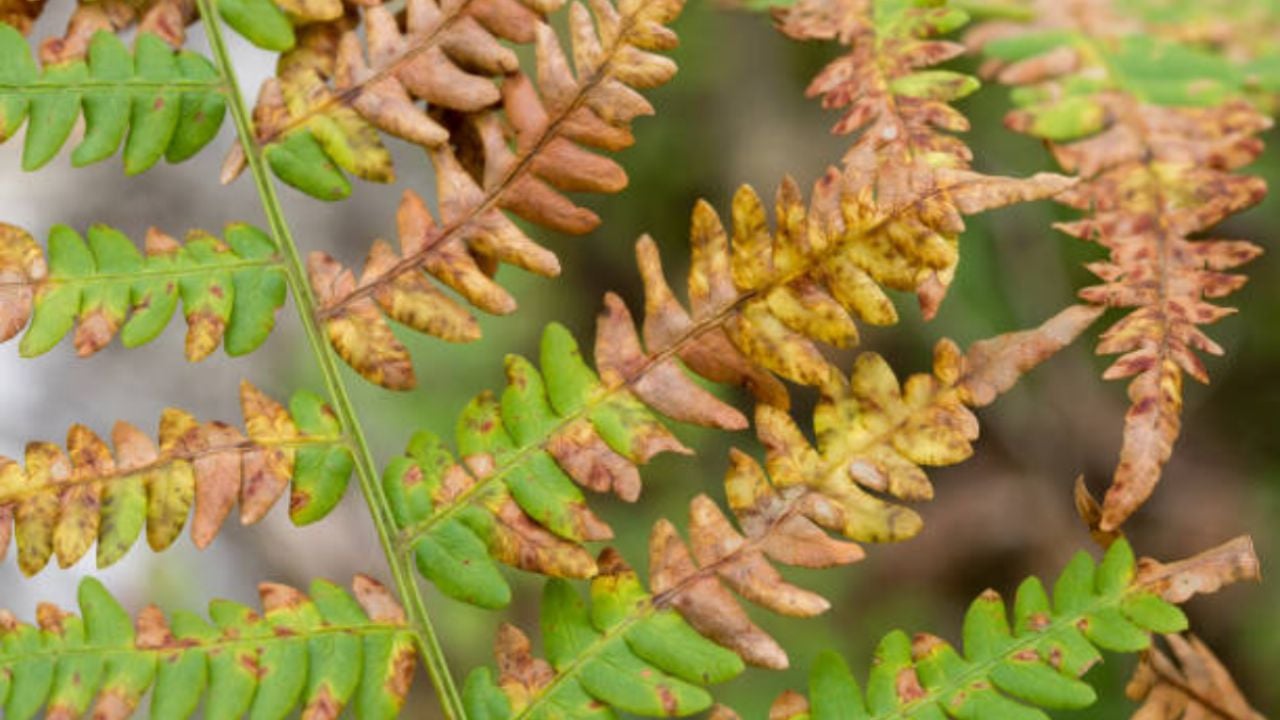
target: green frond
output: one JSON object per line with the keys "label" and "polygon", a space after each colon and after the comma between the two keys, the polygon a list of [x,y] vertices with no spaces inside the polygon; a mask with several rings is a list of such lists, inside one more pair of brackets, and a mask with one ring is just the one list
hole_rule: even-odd
{"label": "green frond", "polygon": [[448,596],[485,607],[501,607],[510,600],[510,591],[494,561],[555,576],[583,578],[594,576],[597,567],[582,543],[612,538],[612,530],[588,509],[580,486],[635,502],[642,488],[637,467],[663,451],[688,452],[635,396],[625,389],[607,388],[583,361],[575,341],[566,329],[554,323],[544,331],[540,371],[522,357],[507,357],[508,386],[500,398],[486,392],[473,400],[458,419],[457,442],[461,463],[431,433],[419,432],[410,442],[406,454],[388,464],[383,478],[403,550],[414,554],[419,570]]}
{"label": "green frond", "polygon": [[97,542],[99,568],[114,564],[133,546],[145,527],[148,543],[155,551],[166,549],[179,536],[194,505],[191,533],[195,546],[203,548],[213,541],[238,500],[242,524],[254,524],[264,517],[290,487],[289,510],[291,519],[301,526],[326,516],[344,496],[354,462],[334,415],[319,397],[307,392],[296,393],[287,409],[245,381],[240,392],[246,432],[219,422],[201,423],[180,409],[166,409],[160,421],[158,445],[138,428],[120,421],[111,432],[115,455],[95,432],[79,424],[68,431],[67,452],[47,441],[28,443],[24,467],[0,455],[0,560],[5,556],[11,537],[16,537],[20,570],[28,576],[40,572],[54,555],[63,569],[75,563]]}
{"label": "green frond", "polygon": [[707,709],[713,701],[704,686],[729,680],[743,671],[741,659],[700,636],[672,610],[657,607],[632,570],[611,550],[601,555],[601,573],[591,584],[589,606],[566,580],[549,580],[541,604],[541,628],[546,661],[533,656],[528,638],[512,625],[500,629],[495,652],[502,672],[496,680],[487,668],[478,668],[469,675],[463,693],[468,715],[473,720],[579,718],[615,719],[615,710],[648,717],[687,716]]}
{"label": "green frond", "polygon": [[97,32],[89,43],[88,58],[37,67],[22,33],[8,25],[0,24],[0,142],[9,138],[28,120],[22,164],[24,170],[36,170],[50,161],[64,145],[82,112],[85,118],[85,137],[72,153],[72,163],[79,167],[113,156],[123,141],[124,170],[129,176],[146,171],[163,157],[174,164],[192,157],[213,139],[220,127],[226,110],[223,84],[211,62],[191,51],[175,51],[155,34],[139,33],[133,54],[112,32]]}
{"label": "green frond", "polygon": [[1081,677],[1102,658],[1101,650],[1132,654],[1150,647],[1153,633],[1179,632],[1187,628],[1187,618],[1177,606],[1163,599],[1137,575],[1133,553],[1126,540],[1115,541],[1099,564],[1084,551],[1074,556],[1048,592],[1038,578],[1029,578],[1018,587],[1011,617],[1002,597],[990,590],[971,603],[963,625],[963,652],[934,635],[891,632],[878,645],[865,686],[858,683],[840,656],[830,651],[821,654],[810,671],[808,706],[770,717],[818,720],[884,720],[914,718],[1049,720],[1043,709],[1082,709],[1095,703],[1096,691]]}
{"label": "green frond", "polygon": [[410,687],[416,662],[412,638],[401,609],[387,590],[369,577],[356,576],[353,595],[326,580],[312,582],[309,596],[289,586],[261,583],[262,614],[232,601],[216,600],[209,607],[212,624],[192,613],[178,611],[169,619],[153,605],[140,612],[135,627],[125,611],[96,578],[84,578],[79,587],[79,617],[49,604],[39,606],[36,626],[19,622],[8,612],[0,610],[0,705],[7,720],[30,720],[44,710],[44,717],[80,717],[91,711],[96,719],[130,717],[150,690],[151,717],[179,720],[192,716],[203,700],[203,718],[282,719],[301,709],[305,718],[335,718],[349,705],[363,719],[396,718]]}
{"label": "green frond", "polygon": [[185,357],[191,361],[202,360],[222,344],[230,356],[246,355],[261,346],[274,327],[276,313],[287,295],[285,274],[269,236],[246,223],[232,223],[225,228],[225,241],[198,230],[189,231],[184,245],[154,227],[146,236],[144,255],[124,234],[103,224],[91,226],[84,237],[66,225],[55,225],[49,236],[47,257],[30,235],[20,228],[0,223],[0,342],[8,340],[27,327],[19,349],[23,357],[35,357],[51,350],[75,327],[74,343],[79,356],[89,356],[106,347],[118,333],[124,347],[135,347],[151,341],[164,330],[181,301],[188,328]]}

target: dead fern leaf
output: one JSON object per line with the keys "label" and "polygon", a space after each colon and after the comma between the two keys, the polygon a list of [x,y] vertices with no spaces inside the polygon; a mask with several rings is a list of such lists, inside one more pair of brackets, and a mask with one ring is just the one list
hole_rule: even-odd
{"label": "dead fern leaf", "polygon": [[784,648],[755,625],[730,592],[784,615],[809,616],[824,612],[829,604],[821,597],[785,582],[770,561],[807,567],[824,567],[855,562],[864,556],[858,545],[829,538],[827,529],[856,542],[892,542],[908,539],[919,531],[923,522],[913,510],[884,498],[918,502],[932,498],[932,489],[922,467],[956,464],[970,457],[979,428],[970,408],[990,403],[1013,382],[992,382],[993,377],[1010,378],[1013,367],[1023,374],[1067,344],[1097,317],[1097,311],[1076,306],[1034,330],[976,343],[965,356],[947,340],[937,345],[933,374],[914,375],[900,385],[883,359],[870,352],[858,357],[845,394],[823,398],[814,412],[818,446],[813,448],[788,414],[764,404],[757,408],[756,429],[766,449],[766,470],[742,451],[732,451],[725,494],[742,530],[736,530],[710,497],[698,496],[691,505],[689,527],[691,553],[672,524],[664,519],[655,526],[650,543],[651,581],[657,604],[676,608],[696,629],[756,665],[780,669],[788,665]]}
{"label": "dead fern leaf", "polygon": [[114,564],[129,550],[145,527],[149,546],[158,551],[168,547],[178,537],[194,504],[191,535],[198,549],[209,545],[238,501],[242,524],[259,522],[292,483],[289,513],[296,524],[311,523],[327,515],[343,496],[354,463],[334,415],[319,397],[302,391],[294,395],[288,410],[245,381],[240,392],[246,431],[218,422],[202,423],[181,410],[168,408],[161,417],[158,445],[138,428],[120,421],[111,432],[115,453],[89,428],[75,424],[68,433],[66,452],[50,442],[32,442],[26,448],[25,467],[0,456],[0,559],[6,554],[11,537],[16,538],[19,568],[28,576],[38,573],[54,555],[63,569],[75,563],[97,542],[99,568]]}
{"label": "dead fern leaf", "polygon": [[1028,87],[1016,96],[1022,106],[1006,119],[1011,128],[1047,139],[1060,164],[1083,179],[1056,199],[1086,214],[1082,219],[1057,225],[1063,232],[1101,244],[1110,258],[1087,265],[1104,283],[1080,290],[1080,298],[1097,305],[1131,310],[1101,336],[1098,352],[1121,355],[1103,376],[1108,379],[1132,378],[1120,462],[1102,508],[1101,531],[1115,530],[1150,496],[1179,434],[1183,372],[1205,383],[1209,374],[1195,350],[1221,355],[1224,350],[1199,328],[1235,312],[1209,302],[1241,288],[1246,278],[1227,272],[1255,258],[1262,250],[1248,241],[1198,237],[1222,220],[1259,202],[1267,191],[1263,180],[1232,172],[1252,161],[1263,149],[1257,134],[1271,125],[1269,120],[1238,98],[1243,90],[1223,60],[1126,32],[1125,22],[1112,23],[1095,2],[1047,4],[1037,24],[1027,30],[1000,24],[977,32],[972,40],[997,61],[987,67],[1004,82]]}
{"label": "dead fern leaf", "polygon": [[1173,657],[1155,647],[1145,651],[1133,676],[1126,687],[1126,695],[1141,705],[1131,717],[1135,720],[1263,720],[1263,715],[1251,707],[1226,668],[1203,642],[1192,635],[1164,635],[1165,640]]}
{"label": "dead fern leaf", "polygon": [[1006,198],[987,197],[980,208],[968,207],[974,198],[947,189],[959,183],[979,185],[984,181],[1009,193],[1019,186],[1017,181],[971,173],[972,150],[953,134],[970,128],[967,119],[949,104],[975,91],[980,84],[974,76],[934,67],[965,52],[963,44],[938,39],[969,22],[965,11],[939,3],[906,3],[887,0],[801,0],[789,8],[776,11],[781,31],[798,40],[834,40],[849,47],[849,52],[827,65],[809,85],[807,95],[821,98],[824,107],[839,109],[843,114],[832,132],[857,135],[844,158],[843,192],[861,197],[880,208],[907,208],[884,232],[895,245],[916,244],[929,259],[889,286],[917,293],[925,318],[934,316],[956,271],[961,215],[1054,193],[1062,187],[1044,175],[1032,178]]}
{"label": "dead fern leaf", "polygon": [[[407,356],[376,308],[417,329],[455,342],[476,337],[475,321],[433,287],[424,270],[487,313],[506,314],[515,310],[515,300],[490,278],[497,263],[510,264],[547,277],[560,274],[557,257],[528,237],[507,213],[555,230],[579,234],[598,226],[599,217],[568,199],[564,192],[617,192],[626,185],[626,173],[611,159],[587,149],[618,150],[631,145],[630,121],[653,110],[637,90],[665,84],[675,72],[675,64],[653,51],[672,49],[677,39],[665,25],[676,18],[682,5],[672,0],[641,3],[593,3],[593,15],[577,3],[569,10],[575,61],[572,69],[553,31],[539,21],[534,28],[538,82],[518,73],[506,75],[501,86],[501,107],[458,114],[456,127],[475,147],[463,154],[462,139],[435,143],[429,151],[437,174],[438,219],[419,196],[407,192],[398,213],[399,249],[376,241],[360,279],[323,253],[314,253],[309,262],[321,315],[333,338],[340,337],[339,353],[366,378],[397,390],[412,387],[416,381]],[[514,150],[509,143],[507,123],[514,137]]]}
{"label": "dead fern leaf", "polygon": [[[613,151],[631,145],[630,120],[654,110],[637,91],[666,83],[676,71],[672,61],[647,51],[672,49],[676,37],[664,26],[676,18],[683,4],[677,0],[591,4],[591,12],[576,2],[569,10],[574,66],[570,66],[557,36],[542,16],[561,2],[530,2],[528,8],[514,0],[410,0],[401,21],[380,3],[365,3],[358,16],[336,18],[312,29],[305,44],[281,57],[281,75],[264,84],[255,113],[256,134],[268,160],[280,179],[317,198],[334,200],[351,192],[341,169],[372,181],[387,182],[393,177],[390,159],[378,135],[378,129],[426,148],[436,167],[438,186],[469,184],[468,194],[485,196],[470,211],[480,217],[503,208],[541,225],[572,233],[586,233],[600,221],[593,213],[570,202],[561,192],[616,192],[626,185],[626,175],[618,165],[578,145]],[[535,44],[537,83],[522,74],[518,58],[499,38]],[[224,183],[236,177],[245,167],[242,149],[235,149],[224,167]],[[362,27],[368,53],[356,33]]]}

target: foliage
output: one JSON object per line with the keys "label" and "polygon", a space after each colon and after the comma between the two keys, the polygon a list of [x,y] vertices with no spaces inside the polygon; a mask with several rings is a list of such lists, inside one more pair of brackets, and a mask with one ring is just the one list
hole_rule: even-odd
{"label": "foliage", "polygon": [[304,391],[295,394],[288,409],[244,381],[239,389],[247,434],[220,422],[201,423],[185,411],[167,408],[160,419],[158,445],[135,426],[119,421],[111,431],[115,455],[98,435],[84,425],[75,425],[68,431],[66,452],[51,442],[28,443],[24,467],[0,455],[0,559],[5,556],[11,537],[16,537],[19,566],[27,576],[40,572],[54,555],[63,569],[76,563],[97,540],[99,568],[113,565],[130,549],[145,527],[148,544],[157,552],[170,546],[181,532],[194,503],[191,536],[197,548],[209,545],[238,501],[243,525],[261,521],[290,485],[289,515],[296,524],[312,523],[328,514],[343,496],[354,464],[349,449],[345,447],[334,414],[318,396]]}
{"label": "foliage", "polygon": [[1263,716],[1251,707],[1221,662],[1203,642],[1194,636],[1166,635],[1165,640],[1176,661],[1154,646],[1144,652],[1134,676],[1126,688],[1126,695],[1142,704],[1134,716],[1138,720],[1146,718],[1211,717],[1215,716],[1245,720],[1261,720]]}
{"label": "foliage", "polygon": [[[75,564],[96,542],[99,567],[115,564],[143,533],[157,552],[173,544],[190,516],[194,545],[206,548],[238,504],[243,524],[259,522],[288,490],[290,519],[301,526],[329,515],[356,474],[396,590],[359,575],[352,595],[318,580],[308,596],[280,584],[261,584],[263,612],[215,600],[212,621],[147,607],[134,623],[97,580],[80,585],[81,617],[42,604],[33,627],[0,610],[0,705],[6,718],[129,717],[147,694],[158,717],[232,717],[396,717],[420,657],[448,719],[733,715],[710,690],[753,667],[786,669],[790,652],[744,605],[802,619],[828,611],[832,601],[784,576],[784,567],[826,569],[862,560],[866,543],[904,542],[924,527],[914,504],[934,497],[927,469],[958,464],[974,454],[979,410],[1071,343],[1110,307],[1126,311],[1100,338],[1099,353],[1120,355],[1103,377],[1132,377],[1120,466],[1101,504],[1079,479],[1075,505],[1106,556],[1076,555],[1049,592],[1033,577],[1019,587],[1011,618],[994,590],[979,596],[965,617],[963,651],[934,636],[890,632],[879,645],[864,694],[843,660],[828,651],[813,668],[808,698],[789,692],[772,707],[771,718],[1046,718],[1041,709],[1090,707],[1097,694],[1082,678],[1104,650],[1143,653],[1128,694],[1143,703],[1136,717],[1258,716],[1208,649],[1193,638],[1178,604],[1260,573],[1248,536],[1180,562],[1137,561],[1121,526],[1152,492],[1180,431],[1182,374],[1208,380],[1197,350],[1222,354],[1201,328],[1234,311],[1211,303],[1245,283],[1234,270],[1261,253],[1254,243],[1201,236],[1266,194],[1263,182],[1236,172],[1256,158],[1279,90],[1272,48],[1249,37],[1248,27],[1275,27],[1277,12],[1228,10],[1212,32],[1197,32],[1205,7],[1131,0],[948,4],[943,0],[796,0],[772,8],[778,29],[797,41],[833,40],[837,53],[809,84],[808,95],[837,112],[848,150],[805,191],[789,176],[778,185],[772,216],[753,187],[740,187],[724,217],[703,200],[693,207],[686,298],[671,289],[655,241],[645,234],[634,247],[645,303],[638,318],[618,294],[605,293],[590,360],[564,325],[546,324],[536,362],[508,355],[504,390],[477,395],[457,418],[455,449],[423,430],[380,473],[339,363],[388,390],[416,387],[414,360],[389,321],[452,343],[478,339],[481,326],[468,306],[499,316],[515,312],[517,299],[495,279],[501,264],[555,277],[561,261],[530,232],[589,233],[602,221],[578,194],[618,194],[629,179],[612,154],[633,145],[632,121],[655,110],[643,93],[673,79],[679,0],[407,0],[102,0],[76,5],[64,34],[31,47],[25,38],[45,7],[41,0],[0,0],[0,140],[25,128],[24,170],[48,164],[84,115],[85,138],[70,154],[76,167],[121,154],[126,175],[195,156],[231,116],[238,138],[221,171],[224,184],[248,170],[266,215],[265,231],[234,221],[220,238],[195,230],[181,243],[153,227],[142,250],[115,228],[54,226],[44,247],[23,229],[0,223],[0,342],[19,335],[21,356],[46,354],[70,333],[79,356],[156,339],[182,302],[188,360],[256,351],[291,296],[329,397],[298,391],[287,408],[244,381],[240,389],[244,429],[166,409],[155,440],[122,421],[107,442],[83,425],[71,426],[65,448],[32,441],[21,464],[0,457],[0,559],[13,539],[23,574]],[[1048,197],[1082,213],[1057,228],[1106,247],[1109,257],[1087,267],[1103,281],[1038,327],[971,343],[937,342],[930,370],[900,378],[881,353],[856,351],[866,328],[899,322],[894,292],[915,294],[925,321],[934,318],[956,275],[966,216]],[[665,419],[732,433],[753,425],[759,451],[731,448],[722,503],[695,488],[686,524],[660,517],[649,536],[646,580],[608,546],[616,531],[588,503],[584,489],[638,502],[642,468],[661,453],[690,454]],[[422,149],[435,171],[434,193],[405,190],[395,217],[398,245],[375,239],[360,274],[293,239],[272,177],[322,201],[348,197],[351,175],[378,183],[395,179],[387,134]],[[512,623],[497,631],[498,672],[477,668],[458,691],[416,576],[448,597],[490,610],[509,606],[515,593],[501,564],[544,575],[540,650]],[[1045,142],[1065,173],[1009,178],[975,170],[963,100],[980,82],[944,64],[971,48],[988,56],[983,72],[1015,87],[1008,127]],[[221,22],[278,57],[252,108],[240,92]],[[212,59],[183,49],[188,25],[203,20]],[[953,42],[972,12],[995,18]],[[744,408],[720,386],[742,386],[755,408]],[[1171,656],[1152,646],[1152,633],[1167,634]],[[813,403],[811,427],[791,411]]]}
{"label": "foliage", "polygon": [[51,229],[47,256],[29,234],[17,227],[0,224],[0,277],[6,281],[0,300],[0,342],[11,338],[27,326],[19,351],[25,357],[39,356],[54,348],[75,325],[74,346],[82,358],[104,349],[119,332],[123,346],[132,348],[154,340],[166,327],[181,299],[188,328],[185,357],[192,362],[204,359],[223,343],[229,356],[245,355],[257,349],[275,326],[275,314],[286,298],[285,276],[278,266],[274,245],[266,234],[250,225],[238,223],[227,226],[224,242],[200,230],[190,231],[184,244],[154,227],[145,238],[145,257],[123,233],[102,224],[89,227],[87,239],[63,224]]}
{"label": "foliage", "polygon": [[124,170],[129,176],[145,171],[163,158],[174,164],[194,156],[216,136],[226,111],[217,72],[208,60],[190,51],[175,51],[155,34],[140,34],[133,56],[115,34],[103,31],[95,32],[87,47],[87,56],[50,57],[47,46],[42,52],[43,67],[38,70],[22,35],[10,25],[0,24],[0,82],[8,86],[0,106],[0,142],[15,135],[29,116],[22,163],[23,170],[36,170],[49,162],[66,142],[83,109],[86,126],[85,137],[72,153],[72,164],[81,166],[101,161],[113,155],[124,140]]}
{"label": "foliage", "polygon": [[[770,718],[877,718],[928,717],[979,718],[1047,718],[1033,707],[1082,708],[1097,700],[1093,688],[1078,678],[1102,658],[1099,649],[1131,653],[1150,647],[1152,632],[1176,632],[1187,628],[1187,618],[1175,604],[1188,596],[1163,593],[1137,563],[1127,541],[1114,542],[1100,564],[1085,552],[1077,553],[1053,585],[1052,600],[1040,581],[1032,576],[1018,587],[1011,626],[1003,599],[990,589],[973,602],[964,620],[964,655],[936,635],[891,632],[879,643],[864,694],[842,659],[831,651],[819,656],[810,674],[810,702],[794,694],[783,696],[770,714]],[[685,716],[708,708],[711,698],[683,681],[705,684],[725,679],[738,668],[699,645],[683,625],[673,625],[662,651],[680,654],[664,655],[648,648],[659,618],[669,623],[669,596],[644,597],[633,574],[612,557],[613,572],[593,581],[590,614],[580,598],[561,583],[549,584],[543,598],[542,627],[551,666],[530,656],[527,640],[511,627],[501,630],[496,650],[502,673],[496,685],[485,668],[474,672],[468,682],[469,711],[480,718],[613,717],[612,708],[648,716]],[[1203,576],[1231,580],[1238,565],[1257,566],[1250,547],[1236,542],[1223,549],[1236,554],[1224,565],[1222,552],[1204,554],[1178,564],[1188,580]],[[679,681],[642,665],[629,672],[614,658],[629,651],[680,677]]]}
{"label": "foliage", "polygon": [[306,718],[335,718],[350,704],[362,718],[396,718],[409,689],[416,662],[406,618],[390,591],[362,574],[353,581],[353,595],[323,579],[312,583],[309,596],[287,585],[261,583],[262,613],[224,599],[210,603],[211,624],[192,612],[178,611],[168,618],[154,605],[143,609],[133,624],[125,610],[97,579],[85,578],[79,588],[80,617],[47,603],[38,607],[36,627],[18,621],[7,611],[0,611],[0,696],[6,719],[28,720],[44,709],[44,718],[79,718],[91,709],[95,719],[130,717],[149,690],[152,716],[181,719],[192,716],[204,697],[203,717],[216,718],[285,718],[298,707]]}
{"label": "foliage", "polygon": [[1097,351],[1122,356],[1103,374],[1106,379],[1132,378],[1120,461],[1103,505],[1101,528],[1115,530],[1150,496],[1180,432],[1183,372],[1205,383],[1209,374],[1194,350],[1220,355],[1224,350],[1199,329],[1235,311],[1209,303],[1242,287],[1246,278],[1227,272],[1255,258],[1262,250],[1248,241],[1196,237],[1231,215],[1258,203],[1267,191],[1262,179],[1233,173],[1256,158],[1263,148],[1256,135],[1272,123],[1242,99],[1243,79],[1226,60],[1198,50],[1149,38],[1131,25],[1115,21],[1098,3],[1084,0],[1047,7],[1029,28],[1001,23],[977,30],[971,40],[996,62],[1000,81],[1020,86],[1013,99],[1021,106],[1005,119],[1010,128],[1049,140],[1057,162],[1082,180],[1056,199],[1085,214],[1080,220],[1057,225],[1065,233],[1098,243],[1109,251],[1108,259],[1088,266],[1104,283],[1080,290],[1081,299],[1102,306],[1132,310],[1102,335]]}
{"label": "foliage", "polygon": [[[410,441],[406,455],[389,463],[383,478],[404,550],[413,553],[420,572],[449,596],[485,607],[503,607],[510,599],[509,587],[491,560],[556,577],[589,578],[599,570],[582,543],[610,539],[613,531],[588,509],[577,485],[634,502],[641,493],[637,466],[661,451],[688,452],[643,405],[656,397],[664,414],[690,421],[663,408],[680,400],[695,408],[683,386],[644,385],[659,394],[634,396],[628,385],[603,386],[581,358],[568,331],[553,324],[543,335],[541,373],[522,357],[507,358],[508,385],[500,399],[486,393],[474,399],[458,420],[459,463],[434,435],[421,431]],[[884,360],[873,353],[862,354],[839,394],[825,396],[814,413],[820,448],[813,449],[787,413],[765,404],[756,411],[756,431],[767,449],[772,485],[755,462],[736,450],[725,482],[730,501],[751,538],[746,546],[707,496],[696,498],[691,512],[696,557],[743,595],[787,614],[812,614],[828,607],[818,598],[797,604],[780,585],[760,549],[783,562],[819,567],[852,562],[863,556],[856,546],[827,539],[819,525],[861,542],[904,540],[919,531],[922,522],[912,510],[880,500],[880,493],[907,500],[926,500],[933,494],[921,466],[954,464],[969,457],[978,422],[968,409],[988,404],[1021,375],[1071,341],[1096,317],[1095,311],[1075,307],[1037,329],[979,342],[965,355],[950,341],[938,344],[933,375],[914,375],[901,387]],[[786,666],[785,652],[752,624],[713,579],[696,570],[669,522],[656,527],[652,541],[655,571],[662,570],[662,590],[690,598],[677,606],[695,626],[762,666]],[[701,417],[741,427],[737,413],[700,389],[706,400]],[[712,616],[718,624],[735,617],[733,629],[709,627]],[[596,344],[598,349],[620,347],[612,340]]]}

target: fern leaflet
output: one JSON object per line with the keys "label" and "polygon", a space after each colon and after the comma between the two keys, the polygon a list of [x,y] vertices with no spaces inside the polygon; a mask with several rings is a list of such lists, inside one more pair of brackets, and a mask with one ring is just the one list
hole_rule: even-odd
{"label": "fern leaflet", "polygon": [[170,620],[154,605],[140,612],[135,629],[124,609],[95,578],[84,578],[79,589],[80,617],[45,603],[37,611],[38,627],[20,623],[8,611],[0,611],[0,700],[7,719],[28,720],[44,709],[46,718],[79,718],[91,709],[95,718],[123,719],[132,715],[149,689],[152,716],[182,720],[192,715],[204,697],[203,717],[286,718],[296,707],[309,719],[337,718],[349,704],[361,718],[396,718],[411,684],[416,658],[403,611],[385,588],[367,576],[357,575],[351,593],[320,579],[311,584],[310,596],[283,584],[261,583],[262,613],[224,599],[210,603],[211,624],[191,612],[174,612]]}

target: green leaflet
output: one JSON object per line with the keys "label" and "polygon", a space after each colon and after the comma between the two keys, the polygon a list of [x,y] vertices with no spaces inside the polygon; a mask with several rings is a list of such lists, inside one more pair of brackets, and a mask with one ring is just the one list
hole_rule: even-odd
{"label": "green leaflet", "polygon": [[551,324],[543,335],[540,371],[522,357],[507,358],[507,386],[500,399],[487,392],[475,398],[459,417],[457,439],[460,462],[435,435],[422,431],[413,437],[405,454],[389,463],[382,479],[404,547],[412,551],[420,571],[450,597],[487,608],[506,606],[511,592],[496,563],[559,577],[588,578],[598,569],[582,544],[611,538],[611,529],[590,511],[580,486],[603,492],[611,489],[626,500],[634,500],[640,491],[637,467],[659,452],[684,449],[648,409],[627,391],[606,392],[597,377],[583,361],[575,341],[565,328]]}
{"label": "green leaflet", "polygon": [[296,40],[292,25],[283,10],[270,0],[219,0],[217,7],[219,14],[228,25],[258,47],[275,52],[283,52],[293,48]]}
{"label": "green leaflet", "polygon": [[1070,47],[1089,59],[1080,72],[1055,79],[1054,90],[1035,84],[1014,89],[1011,97],[1021,109],[1017,126],[1036,137],[1061,142],[1085,137],[1101,130],[1109,120],[1099,94],[1118,89],[1147,104],[1177,107],[1213,107],[1245,96],[1252,86],[1267,86],[1267,79],[1248,66],[1235,64],[1220,54],[1153,36],[1131,35],[1108,39],[1093,38],[1073,30],[1060,29],[1034,32],[996,40],[983,46],[984,54],[1005,62],[1031,62],[1057,49]]}
{"label": "green leaflet", "polygon": [[971,603],[963,625],[963,654],[942,639],[922,633],[913,640],[900,630],[890,633],[879,643],[866,685],[861,687],[840,657],[830,652],[820,655],[810,672],[808,717],[814,720],[884,720],[903,718],[1048,720],[1044,709],[1080,709],[1094,704],[1096,692],[1079,678],[1102,657],[1099,649],[1133,653],[1150,645],[1150,633],[1180,632],[1188,623],[1180,609],[1134,583],[1135,560],[1128,542],[1120,538],[1111,546],[1100,564],[1083,551],[1073,558],[1053,586],[1052,598],[1037,578],[1029,578],[1018,588],[1011,622],[1003,599],[990,590]]}
{"label": "green leaflet", "polygon": [[[20,330],[28,313],[31,319],[19,348],[23,357],[34,357],[50,351],[75,327],[75,347],[82,357],[101,351],[118,333],[123,345],[131,348],[150,342],[164,330],[181,300],[188,325],[186,357],[194,362],[208,356],[221,343],[230,356],[246,355],[258,348],[274,328],[276,311],[283,305],[287,292],[285,276],[268,235],[249,225],[238,223],[226,227],[225,242],[200,231],[190,232],[185,246],[155,229],[147,234],[145,255],[119,231],[104,225],[91,226],[85,237],[65,225],[57,225],[50,231],[46,272],[43,261],[17,268],[34,292],[32,308],[20,308],[16,297],[6,294],[4,314],[14,316],[11,332]],[[0,242],[12,256],[33,245],[29,235],[17,227],[1,225]]]}
{"label": "green leaflet", "polygon": [[156,608],[144,610],[136,625],[97,579],[85,578],[79,588],[80,617],[48,606],[39,614],[39,627],[18,623],[0,626],[0,705],[7,719],[28,720],[44,709],[46,715],[77,717],[92,712],[118,718],[135,710],[148,690],[152,690],[152,716],[181,720],[194,714],[204,697],[203,717],[281,720],[300,708],[313,713],[325,707],[335,714],[348,707],[367,720],[397,717],[411,683],[414,664],[412,637],[391,595],[375,581],[358,575],[353,595],[327,581],[314,581],[310,597],[287,586],[265,583],[259,587],[265,612],[260,614],[230,601],[211,602],[212,625],[191,613],[175,613],[170,621]]}
{"label": "green leaflet", "polygon": [[[471,672],[464,691],[464,702],[472,719],[497,720],[515,717],[544,720],[555,718],[616,718],[615,710],[642,716],[686,716],[708,709],[713,699],[702,686],[731,679],[744,669],[739,657],[702,637],[671,609],[655,609],[635,574],[612,550],[606,550],[598,560],[603,572],[592,581],[589,606],[566,580],[552,579],[546,584],[541,607],[541,630],[547,661],[533,657],[526,637],[510,625],[501,629],[496,651],[502,672],[510,674],[495,680],[487,667]],[[511,685],[524,686],[512,693]]]}
{"label": "green leaflet", "polygon": [[0,142],[14,135],[28,118],[22,165],[29,172],[49,163],[64,145],[82,111],[85,117],[85,137],[72,153],[72,163],[78,167],[108,159],[123,144],[124,170],[129,176],[150,169],[162,156],[176,163],[193,156],[216,136],[226,111],[222,83],[210,61],[190,51],[175,51],[157,36],[149,33],[139,35],[132,56],[117,36],[102,30],[90,40],[87,59],[37,69],[26,41],[15,28],[0,23]]}

